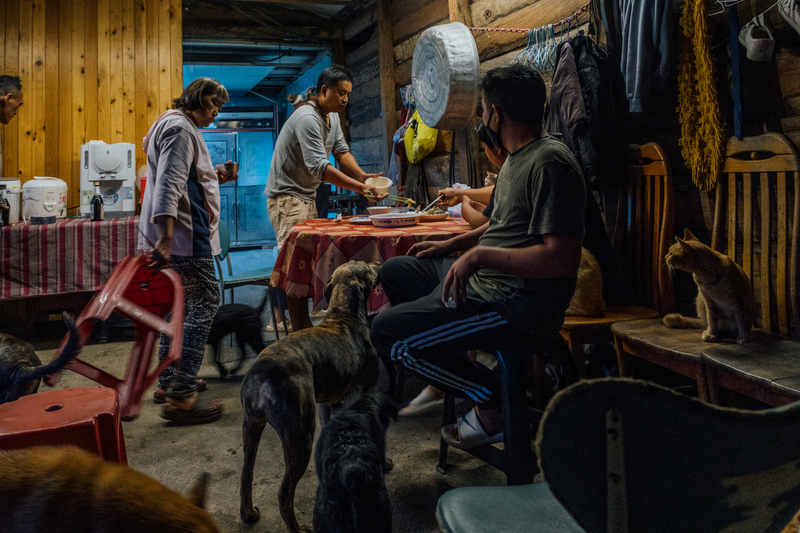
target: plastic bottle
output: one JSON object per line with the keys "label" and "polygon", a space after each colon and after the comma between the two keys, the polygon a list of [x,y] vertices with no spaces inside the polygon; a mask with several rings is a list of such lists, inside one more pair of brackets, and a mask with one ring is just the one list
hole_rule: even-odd
{"label": "plastic bottle", "polygon": [[104,217],[104,205],[102,197],[100,191],[99,184],[95,184],[94,189],[94,194],[90,203],[90,212],[92,221],[102,221]]}

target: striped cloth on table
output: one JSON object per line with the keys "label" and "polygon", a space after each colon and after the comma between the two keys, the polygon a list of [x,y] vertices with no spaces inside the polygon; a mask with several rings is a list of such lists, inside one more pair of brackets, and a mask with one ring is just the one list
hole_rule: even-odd
{"label": "striped cloth on table", "polygon": [[68,219],[52,224],[39,225],[23,224],[0,228],[0,299],[16,298],[99,290],[106,281],[114,267],[127,255],[136,255],[139,217],[121,217],[94,222],[84,219]]}

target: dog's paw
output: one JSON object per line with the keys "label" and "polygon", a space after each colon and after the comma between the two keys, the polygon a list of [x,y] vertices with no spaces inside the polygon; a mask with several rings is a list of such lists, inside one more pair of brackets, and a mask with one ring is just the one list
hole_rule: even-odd
{"label": "dog's paw", "polygon": [[259,512],[258,507],[254,507],[248,510],[244,508],[240,509],[240,515],[243,522],[248,523],[253,523],[259,520],[260,516]]}

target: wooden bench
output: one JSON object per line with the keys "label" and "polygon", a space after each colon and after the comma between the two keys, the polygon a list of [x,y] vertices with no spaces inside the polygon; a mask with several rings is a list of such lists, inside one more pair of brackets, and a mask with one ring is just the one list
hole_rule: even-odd
{"label": "wooden bench", "polygon": [[[752,281],[758,314],[754,341],[740,346],[733,343],[704,343],[700,338],[700,330],[673,330],[655,321],[626,322],[612,326],[622,375],[626,375],[630,356],[637,356],[696,379],[700,399],[719,402],[719,387],[732,388],[750,396],[763,387],[752,387],[744,382],[780,380],[789,376],[772,375],[770,366],[741,365],[749,358],[757,358],[764,352],[778,358],[777,346],[784,347],[780,353],[793,354],[792,344],[776,344],[783,340],[798,338],[798,245],[800,184],[798,180],[799,157],[793,144],[781,134],[770,133],[740,141],[732,137],[727,144],[725,161],[717,188],[711,247],[729,256],[741,265]],[[762,399],[770,397],[765,391]]]}

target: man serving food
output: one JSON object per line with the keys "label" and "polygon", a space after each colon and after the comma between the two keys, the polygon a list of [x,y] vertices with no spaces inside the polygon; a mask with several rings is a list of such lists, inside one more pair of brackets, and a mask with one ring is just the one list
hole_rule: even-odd
{"label": "man serving food", "polygon": [[[350,152],[342,131],[338,113],[346,108],[352,88],[352,73],[342,66],[334,65],[321,71],[316,87],[304,101],[299,103],[282,128],[276,142],[266,188],[268,214],[276,233],[278,248],[282,247],[293,225],[318,217],[315,202],[318,187],[323,181],[358,193],[367,193],[372,201],[381,200],[386,194],[379,194],[375,188],[364,183],[368,178],[380,176],[380,173],[366,173],[358,164]],[[312,326],[309,315],[307,298],[288,297],[287,301],[292,326],[295,331]],[[340,169],[330,164],[329,158],[332,153]]]}

